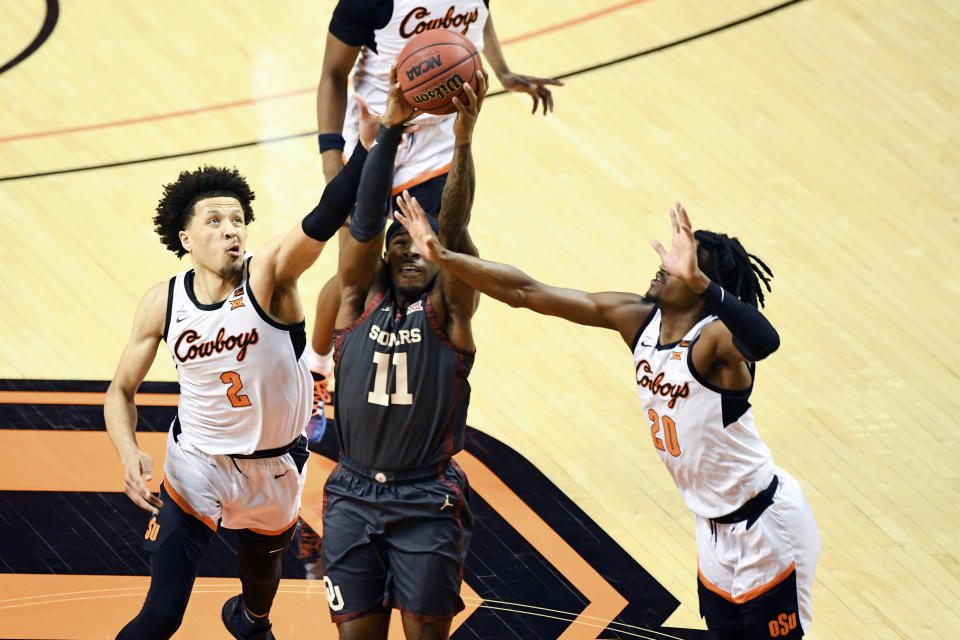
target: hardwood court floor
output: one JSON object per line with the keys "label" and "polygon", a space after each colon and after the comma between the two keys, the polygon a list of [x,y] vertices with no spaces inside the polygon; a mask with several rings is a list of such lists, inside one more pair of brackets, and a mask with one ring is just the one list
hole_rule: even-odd
{"label": "hardwood court floor", "polygon": [[[557,111],[547,118],[529,116],[525,97],[490,96],[474,141],[479,184],[471,230],[484,257],[514,263],[540,279],[581,288],[643,291],[658,264],[648,238],[668,239],[668,206],[683,200],[696,226],[735,234],[777,274],[766,312],[781,332],[783,347],[759,369],[753,401],[759,428],[779,464],[801,480],[817,516],[824,544],[814,592],[815,623],[810,638],[955,638],[960,626],[960,335],[952,322],[960,305],[960,119],[960,8],[948,0],[893,1],[801,0],[752,20],[645,55],[636,55],[778,6],[775,0],[534,1],[493,4],[492,12],[511,67],[523,73],[570,76],[556,94]],[[307,212],[320,194],[322,179],[313,136],[313,96],[332,2],[203,3],[0,0],[0,66],[27,50],[52,6],[60,17],[44,44],[0,75],[0,379],[110,379],[137,305],[146,288],[185,267],[158,244],[149,222],[163,183],[202,163],[237,165],[259,194],[249,246],[254,250]],[[681,603],[670,622],[678,627],[697,627],[693,520],[654,453],[633,387],[630,355],[617,336],[483,301],[475,322],[478,346],[469,423],[509,445],[535,465]],[[302,294],[310,301],[336,264],[332,250],[303,278]],[[15,493],[15,442],[0,455],[0,491]],[[122,620],[139,604],[130,597],[122,614],[108,601],[78,609],[95,621],[105,609]],[[170,360],[159,356],[148,379],[175,380]],[[51,576],[51,591],[79,589],[73,577]],[[194,599],[190,611],[215,609],[220,593]],[[17,617],[0,607],[0,636]],[[80,479],[87,477],[86,460],[67,461]],[[144,580],[129,580],[116,588],[143,588]],[[114,489],[120,487],[121,467],[113,462]],[[282,595],[277,607],[299,606]]]}

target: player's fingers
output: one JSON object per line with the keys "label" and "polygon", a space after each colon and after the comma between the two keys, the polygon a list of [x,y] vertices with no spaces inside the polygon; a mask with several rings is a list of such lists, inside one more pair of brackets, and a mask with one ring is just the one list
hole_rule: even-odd
{"label": "player's fingers", "polygon": [[531,113],[532,114],[536,114],[539,104],[539,96],[536,94],[532,94],[533,102],[533,107]]}
{"label": "player's fingers", "polygon": [[539,93],[542,103],[543,115],[547,115],[549,96],[550,98],[549,91],[541,89]]}
{"label": "player's fingers", "polygon": [[682,223],[684,227],[692,229],[692,224],[686,211],[683,205],[679,202],[677,202],[676,207]]}
{"label": "player's fingers", "polygon": [[475,106],[477,99],[477,94],[471,85],[468,83],[463,85],[463,89],[467,99],[465,102],[471,106]]}
{"label": "player's fingers", "polygon": [[152,505],[160,509],[163,505],[163,503],[159,496],[151,492],[147,494],[146,500]]}
{"label": "player's fingers", "polygon": [[406,216],[406,205],[403,200],[401,196],[396,196],[396,202],[398,210],[394,211],[394,219],[398,220],[406,227],[408,223]]}
{"label": "player's fingers", "polygon": [[152,469],[153,463],[152,459],[149,455],[145,454],[141,454],[140,459],[140,466],[141,472],[144,478],[148,480],[152,479]]}
{"label": "player's fingers", "polygon": [[391,86],[398,84],[397,73],[397,65],[395,61],[391,68],[389,77]]}
{"label": "player's fingers", "polygon": [[662,244],[656,240],[651,240],[650,242],[652,247],[657,253],[661,259],[661,261],[665,261],[668,255]]}
{"label": "player's fingers", "polygon": [[672,208],[670,211],[671,222],[673,234],[675,235],[679,234],[680,228],[676,212]]}
{"label": "player's fingers", "polygon": [[537,80],[538,84],[542,85],[547,84],[558,86],[565,86],[563,82],[556,80],[548,78],[541,78]]}
{"label": "player's fingers", "polygon": [[146,501],[142,493],[130,490],[126,490],[125,493],[131,501],[139,507],[156,515],[158,514],[158,509]]}
{"label": "player's fingers", "polygon": [[359,111],[361,118],[367,118],[370,114],[367,103],[363,99],[358,93],[354,93],[354,98],[358,106]]}
{"label": "player's fingers", "polygon": [[478,86],[477,95],[481,101],[486,94],[489,87],[488,76],[481,70],[477,71],[478,81]]}

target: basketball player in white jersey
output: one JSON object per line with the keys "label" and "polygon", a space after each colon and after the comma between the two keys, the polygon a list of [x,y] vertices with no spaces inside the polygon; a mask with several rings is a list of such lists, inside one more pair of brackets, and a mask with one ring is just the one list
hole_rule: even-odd
{"label": "basketball player in white jersey", "polygon": [[[553,97],[547,85],[562,85],[559,81],[513,73],[506,63],[488,9],[489,0],[339,0],[330,22],[317,95],[317,117],[324,176],[329,179],[336,174],[356,143],[356,124],[357,103],[354,93],[362,98],[374,113],[383,113],[387,102],[390,68],[410,38],[427,30],[440,28],[455,31],[470,39],[479,51],[483,52],[491,69],[506,90],[529,93],[532,97],[534,114],[542,103],[543,114],[553,110]],[[409,189],[431,215],[437,215],[454,148],[453,124],[456,114],[438,115],[422,114],[412,122],[419,130],[406,136],[397,153],[392,194]],[[326,377],[332,370],[332,333],[339,304],[339,283],[335,277],[327,283],[318,298],[309,358],[316,383],[315,406],[320,424],[311,427],[323,433],[323,403],[329,399]],[[352,92],[348,92],[348,79],[352,72]]]}
{"label": "basketball player in white jersey", "polygon": [[[348,215],[354,203],[367,148],[372,145],[380,120],[362,111],[361,140],[344,170],[328,184],[317,207],[290,231],[270,241],[254,255],[245,254],[247,226],[253,219],[253,193],[238,171],[208,167],[181,174],[176,182],[166,185],[153,222],[165,246],[180,257],[189,253],[193,268],[149,289],[137,311],[132,332],[104,401],[105,425],[125,467],[124,490],[134,503],[153,514],[145,535],[145,546],[151,553],[151,585],[140,613],[118,634],[118,639],[167,639],[179,628],[204,549],[219,525],[238,530],[238,556],[242,595],[231,597],[223,606],[222,619],[233,637],[244,640],[274,639],[268,616],[279,583],[282,555],[293,535],[305,478],[306,442],[303,432],[311,412],[312,384],[303,353],[306,344],[304,314],[297,290],[297,279],[316,259]],[[135,393],[154,360],[161,340],[166,342],[177,369],[180,392],[179,410],[169,433],[160,498],[149,492],[153,461],[137,444]]]}
{"label": "basketball player in white jersey", "polygon": [[737,239],[705,231],[694,232],[681,204],[671,214],[674,241],[669,252],[658,242],[653,243],[662,265],[645,296],[627,293],[590,293],[544,285],[512,267],[453,252],[440,245],[415,199],[404,193],[398,216],[426,257],[474,288],[509,304],[587,325],[616,330],[633,349],[636,380],[654,447],[673,478],[687,507],[695,514],[701,616],[705,616],[711,639],[798,638],[809,631],[812,620],[811,588],[821,543],[814,516],[799,483],[787,472],[777,466],[755,428],[749,398],[753,384],[756,363],[780,346],[777,332],[756,307],[764,298],[761,283],[769,290],[770,271],[762,261],[745,251]]}

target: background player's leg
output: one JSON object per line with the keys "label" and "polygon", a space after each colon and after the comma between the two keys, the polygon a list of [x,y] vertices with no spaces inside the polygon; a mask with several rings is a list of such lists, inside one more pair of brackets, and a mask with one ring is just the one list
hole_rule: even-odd
{"label": "background player's leg", "polygon": [[447,620],[439,622],[425,622],[417,620],[407,616],[402,617],[404,633],[407,640],[448,640],[451,624],[451,620]]}
{"label": "background player's leg", "polygon": [[386,640],[387,636],[390,617],[390,610],[385,608],[379,608],[359,618],[338,624],[339,640]]}
{"label": "background player's leg", "polygon": [[292,526],[283,533],[271,536],[261,534],[245,529],[238,532],[237,548],[239,564],[239,575],[242,586],[242,598],[240,603],[247,611],[237,610],[241,630],[248,634],[269,627],[268,615],[278,588],[282,569],[282,555],[292,539],[296,526]]}
{"label": "background player's leg", "polygon": [[139,614],[120,631],[116,640],[166,640],[174,634],[181,624],[197,573],[201,557],[213,534],[212,529],[198,519],[183,512],[161,486],[161,498],[164,503],[156,520],[159,526],[156,539],[144,545],[152,552],[151,565],[151,581],[148,593]]}

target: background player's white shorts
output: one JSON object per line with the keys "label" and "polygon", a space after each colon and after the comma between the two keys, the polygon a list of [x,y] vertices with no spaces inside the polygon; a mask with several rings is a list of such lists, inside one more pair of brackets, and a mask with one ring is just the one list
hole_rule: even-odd
{"label": "background player's white shorts", "polygon": [[773,502],[750,528],[746,529],[746,522],[715,525],[715,535],[709,519],[696,516],[696,536],[700,574],[725,598],[732,601],[747,594],[752,598],[766,592],[795,562],[800,622],[805,633],[809,632],[812,621],[811,592],[815,568],[821,549],[820,536],[812,510],[800,485],[790,474],[779,468],[774,468],[779,480]]}
{"label": "background player's white shorts", "polygon": [[218,522],[229,529],[249,529],[265,535],[278,535],[296,522],[301,502],[301,494],[306,475],[306,464],[300,473],[290,453],[278,457],[255,459],[233,459],[226,455],[208,455],[190,444],[188,436],[182,432],[175,441],[172,428],[168,435],[164,483],[168,493],[183,510],[215,529]]}
{"label": "background player's white shorts", "polygon": [[[453,131],[455,115],[429,124],[423,124],[420,130],[412,134],[405,134],[396,154],[393,192],[397,193],[399,189],[405,189],[447,172],[452,158],[455,142]],[[345,141],[344,154],[349,158],[357,141],[357,126],[344,126],[343,134]],[[358,123],[358,110],[355,100],[350,98],[344,123]]]}

